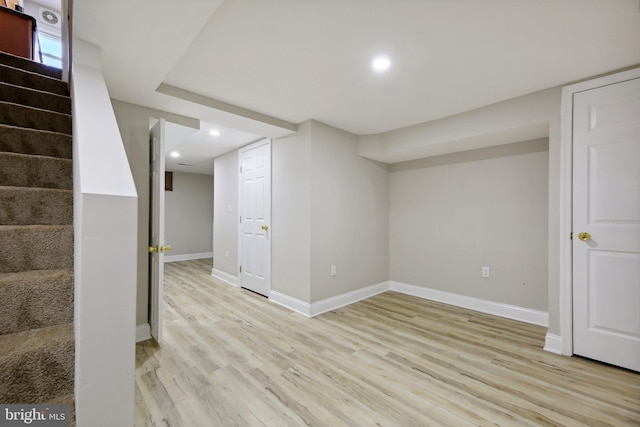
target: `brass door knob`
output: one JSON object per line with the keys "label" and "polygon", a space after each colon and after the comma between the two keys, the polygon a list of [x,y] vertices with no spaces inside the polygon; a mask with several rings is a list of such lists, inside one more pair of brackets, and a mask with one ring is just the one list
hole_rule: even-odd
{"label": "brass door knob", "polygon": [[591,235],[587,232],[582,232],[578,234],[579,241],[580,240],[585,242],[591,240]]}
{"label": "brass door knob", "polygon": [[171,245],[164,245],[166,246],[161,246],[160,248],[160,252],[167,252],[171,251],[172,248]]}
{"label": "brass door knob", "polygon": [[267,231],[269,227],[267,225],[263,225],[261,228],[262,230]]}
{"label": "brass door knob", "polygon": [[159,252],[159,247],[157,246],[149,246],[148,250],[150,254],[151,253],[154,253]]}

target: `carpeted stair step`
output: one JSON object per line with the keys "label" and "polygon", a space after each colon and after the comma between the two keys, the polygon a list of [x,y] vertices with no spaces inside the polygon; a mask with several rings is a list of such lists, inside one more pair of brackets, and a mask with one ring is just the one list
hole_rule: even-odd
{"label": "carpeted stair step", "polygon": [[37,90],[0,82],[0,101],[2,101],[54,111],[67,114],[71,113],[71,102],[70,97]]}
{"label": "carpeted stair step", "polygon": [[0,152],[0,186],[29,187],[59,188],[62,189],[72,189],[73,179],[72,161],[69,159],[64,159],[52,157]]}
{"label": "carpeted stair step", "polygon": [[5,65],[39,74],[58,79],[62,79],[62,72],[60,69],[35,62],[31,60],[17,56],[4,52],[0,52],[0,63]]}
{"label": "carpeted stair step", "polygon": [[68,84],[56,78],[51,77],[34,72],[20,69],[2,64],[0,64],[0,82],[21,86],[62,95],[69,95]]}
{"label": "carpeted stair step", "polygon": [[46,402],[74,393],[74,329],[72,323],[49,327],[0,336],[0,401],[4,404],[25,404]]}
{"label": "carpeted stair step", "polygon": [[0,225],[0,243],[2,247],[0,254],[0,273],[21,272],[35,270],[62,269],[73,267],[73,253],[74,245],[72,225],[23,225],[19,226],[9,225]]}
{"label": "carpeted stair step", "polygon": [[71,135],[72,133],[72,122],[71,115],[23,105],[0,101],[0,123],[15,126],[61,133]]}
{"label": "carpeted stair step", "polygon": [[60,225],[73,223],[73,190],[44,188],[14,187],[0,186],[0,224],[5,225]]}
{"label": "carpeted stair step", "polygon": [[9,152],[65,158],[72,158],[72,137],[68,134],[17,127],[4,124],[0,124],[0,152]]}
{"label": "carpeted stair step", "polygon": [[3,303],[0,312],[0,335],[11,334],[31,329],[35,329],[73,322],[74,309],[73,298],[73,270],[68,268],[63,270],[43,270],[14,273],[0,273],[0,299]]}

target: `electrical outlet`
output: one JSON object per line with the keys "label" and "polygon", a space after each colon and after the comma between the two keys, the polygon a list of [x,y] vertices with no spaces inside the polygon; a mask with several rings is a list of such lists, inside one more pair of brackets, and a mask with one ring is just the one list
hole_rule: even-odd
{"label": "electrical outlet", "polygon": [[490,276],[490,268],[487,266],[483,266],[482,269],[482,277],[485,278],[489,278]]}
{"label": "electrical outlet", "polygon": [[337,275],[337,269],[336,265],[331,265],[330,272],[331,276],[333,277]]}

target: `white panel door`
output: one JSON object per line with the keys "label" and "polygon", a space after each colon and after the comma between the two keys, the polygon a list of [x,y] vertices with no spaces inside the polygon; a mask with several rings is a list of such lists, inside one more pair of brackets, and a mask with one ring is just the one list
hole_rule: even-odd
{"label": "white panel door", "polygon": [[574,353],[580,355],[640,372],[640,79],[635,79],[574,94],[573,143],[573,298]]}
{"label": "white panel door", "polygon": [[164,254],[166,246],[164,240],[164,196],[165,178],[164,173],[165,169],[164,162],[165,122],[162,118],[153,127],[150,132],[150,200],[149,245],[149,266],[150,294],[149,298],[150,304],[149,322],[152,336],[159,344],[162,340],[163,318],[162,312],[164,275]]}
{"label": "white panel door", "polygon": [[240,278],[241,286],[265,296],[269,296],[270,286],[270,241],[271,181],[271,151],[270,140],[266,139],[240,150],[240,243]]}

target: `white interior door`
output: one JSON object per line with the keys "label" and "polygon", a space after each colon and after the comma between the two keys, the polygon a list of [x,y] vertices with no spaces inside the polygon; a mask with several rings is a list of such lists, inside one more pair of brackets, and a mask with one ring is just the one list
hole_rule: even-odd
{"label": "white interior door", "polygon": [[265,296],[269,296],[270,286],[270,242],[271,182],[271,147],[269,139],[265,139],[240,150],[240,239],[239,243],[240,261],[240,282],[243,287]]}
{"label": "white interior door", "polygon": [[573,295],[574,353],[640,372],[640,79],[635,79],[574,94],[573,143]]}
{"label": "white interior door", "polygon": [[162,308],[163,300],[164,270],[164,253],[166,248],[164,240],[164,209],[165,167],[164,163],[165,127],[165,122],[162,118],[152,128],[150,132],[150,205],[149,240],[149,256],[150,306],[149,322],[152,336],[159,344],[162,340],[163,320]]}

